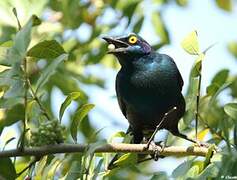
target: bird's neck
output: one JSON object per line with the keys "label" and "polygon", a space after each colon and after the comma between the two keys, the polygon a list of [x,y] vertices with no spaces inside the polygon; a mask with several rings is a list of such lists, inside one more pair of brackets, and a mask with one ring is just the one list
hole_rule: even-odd
{"label": "bird's neck", "polygon": [[153,62],[152,54],[147,54],[147,55],[136,57],[134,57],[118,58],[120,63],[122,67],[122,69],[123,71],[128,73],[132,73],[136,71],[144,71],[147,67],[149,64]]}

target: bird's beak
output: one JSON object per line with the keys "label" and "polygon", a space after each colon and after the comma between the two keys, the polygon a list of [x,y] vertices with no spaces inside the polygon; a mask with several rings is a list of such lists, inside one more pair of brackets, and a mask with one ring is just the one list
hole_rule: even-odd
{"label": "bird's beak", "polygon": [[128,44],[120,39],[118,39],[110,37],[103,37],[104,40],[109,44],[108,48],[108,50],[109,48],[108,53],[113,53],[111,54],[122,52],[124,52],[129,45],[130,44]]}

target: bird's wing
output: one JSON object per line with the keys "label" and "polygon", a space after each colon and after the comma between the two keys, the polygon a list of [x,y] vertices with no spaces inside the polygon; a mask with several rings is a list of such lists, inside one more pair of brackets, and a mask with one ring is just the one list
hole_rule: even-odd
{"label": "bird's wing", "polygon": [[118,103],[123,114],[127,119],[126,109],[126,106],[120,94],[119,85],[119,78],[117,75],[116,82],[116,91]]}
{"label": "bird's wing", "polygon": [[177,66],[174,60],[169,56],[165,54],[161,54],[163,55],[163,58],[164,56],[166,60],[170,61],[174,68],[175,68],[175,72],[176,72],[175,76],[177,79],[178,84],[180,88],[180,91],[182,91],[183,83],[184,85],[183,79],[180,72],[179,71]]}
{"label": "bird's wing", "polygon": [[180,89],[182,92],[182,89],[184,82],[180,73],[178,69],[177,70],[177,76]]}

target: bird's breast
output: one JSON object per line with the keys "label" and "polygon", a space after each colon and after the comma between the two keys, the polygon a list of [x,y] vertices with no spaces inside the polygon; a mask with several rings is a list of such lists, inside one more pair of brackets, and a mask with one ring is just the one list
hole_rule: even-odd
{"label": "bird's breast", "polygon": [[124,74],[119,78],[118,89],[121,95],[120,95],[126,103],[128,105],[133,107],[136,111],[143,112],[152,113],[152,111],[156,111],[160,110],[165,109],[171,105],[168,104],[172,104],[181,93],[175,85],[176,84],[169,74],[165,74],[157,69],[155,70],[150,70],[137,71],[130,74]]}

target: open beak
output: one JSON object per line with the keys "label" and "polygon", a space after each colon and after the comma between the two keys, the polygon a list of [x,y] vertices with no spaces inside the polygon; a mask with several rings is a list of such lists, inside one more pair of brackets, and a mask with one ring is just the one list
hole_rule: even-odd
{"label": "open beak", "polygon": [[108,53],[115,54],[113,53],[125,52],[127,47],[130,45],[120,39],[118,39],[110,37],[103,37],[104,40],[109,44],[108,47],[109,51],[108,49]]}

